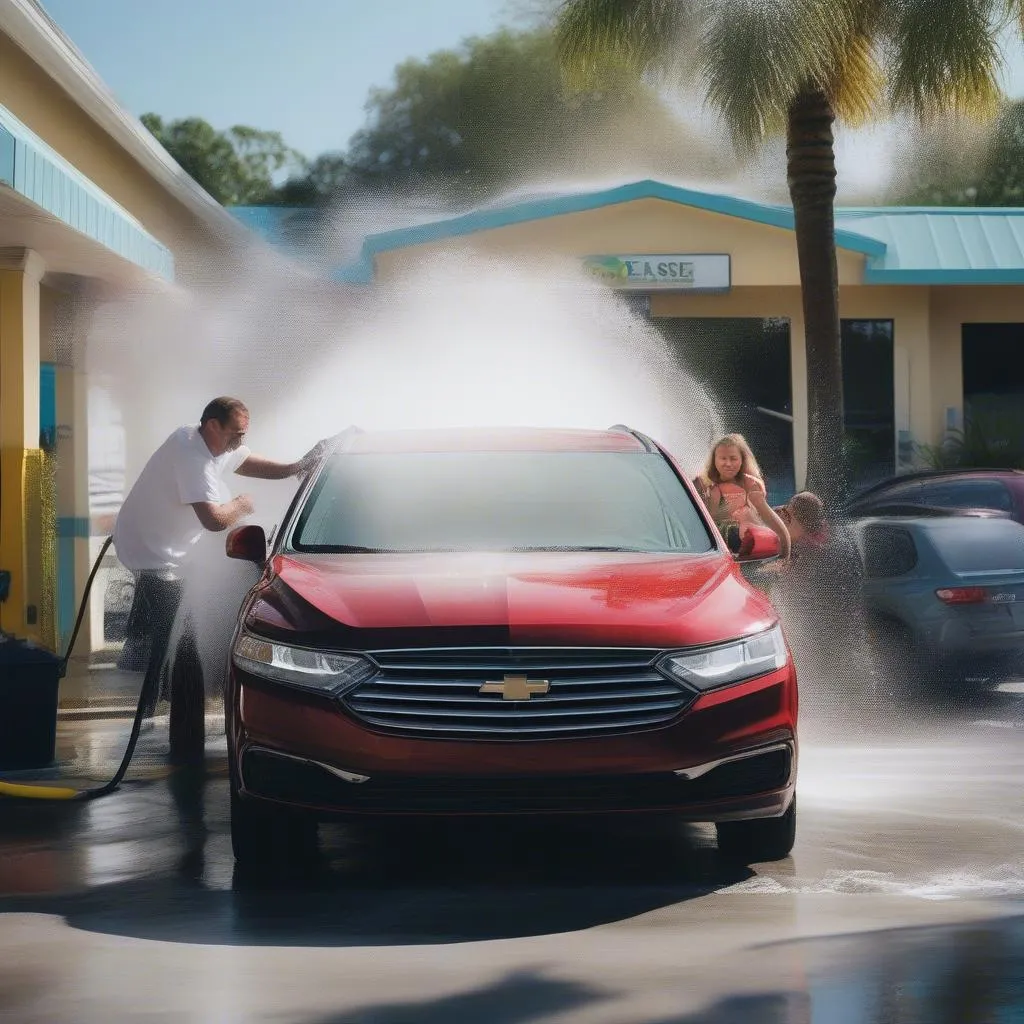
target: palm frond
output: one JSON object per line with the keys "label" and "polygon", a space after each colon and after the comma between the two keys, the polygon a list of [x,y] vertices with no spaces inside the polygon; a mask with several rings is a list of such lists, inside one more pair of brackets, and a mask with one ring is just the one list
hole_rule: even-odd
{"label": "palm frond", "polygon": [[703,34],[699,46],[699,67],[709,101],[722,112],[740,146],[754,145],[783,129],[791,101],[810,84],[831,92],[854,113],[861,110],[871,100],[870,78],[844,87],[842,70],[847,60],[850,73],[868,74],[863,54],[855,48],[851,59],[851,47],[861,34],[864,0],[735,0],[707,7]]}
{"label": "palm frond", "polygon": [[879,107],[886,90],[885,73],[876,58],[874,41],[868,34],[858,34],[851,39],[845,53],[840,54],[833,79],[825,83],[825,90],[838,117],[848,125],[855,128],[862,127],[878,114]]}
{"label": "palm frond", "polygon": [[576,89],[585,89],[600,81],[608,72],[625,70],[637,75],[662,67],[671,59],[673,42],[684,37],[700,0],[565,0],[559,11],[555,28],[555,38],[559,59],[567,85]]}
{"label": "palm frond", "polygon": [[987,117],[996,112],[1003,98],[1000,82],[1003,60],[998,41],[999,14],[1004,13],[1007,0],[941,0],[941,8],[932,0],[891,0],[886,36],[886,50],[891,101],[895,109],[908,110],[923,120],[945,111],[976,117]]}
{"label": "palm frond", "polygon": [[1002,0],[1002,12],[1005,19],[1016,23],[1019,34],[1024,35],[1024,0]]}

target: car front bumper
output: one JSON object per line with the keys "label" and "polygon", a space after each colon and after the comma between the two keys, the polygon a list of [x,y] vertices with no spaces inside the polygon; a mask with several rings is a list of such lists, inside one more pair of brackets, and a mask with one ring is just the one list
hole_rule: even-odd
{"label": "car front bumper", "polygon": [[307,697],[260,684],[234,671],[229,688],[229,750],[236,787],[241,797],[305,808],[322,817],[414,815],[537,815],[670,814],[685,821],[721,821],[778,816],[787,810],[795,789],[797,760],[795,675],[790,667],[759,679],[705,694],[669,726],[621,735],[587,739],[488,743],[414,739],[375,732],[351,717],[335,702]]}

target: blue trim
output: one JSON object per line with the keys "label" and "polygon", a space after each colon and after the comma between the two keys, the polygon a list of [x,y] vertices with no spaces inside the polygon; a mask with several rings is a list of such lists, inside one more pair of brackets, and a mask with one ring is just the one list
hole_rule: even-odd
{"label": "blue trim", "polygon": [[57,534],[58,538],[75,539],[89,539],[91,534],[91,522],[89,517],[58,517],[57,522]]}
{"label": "blue trim", "polygon": [[909,269],[890,268],[869,265],[865,269],[864,282],[870,284],[956,285],[1001,285],[1024,284],[1024,267],[1014,268],[931,268]]}
{"label": "blue trim", "polygon": [[132,263],[169,281],[174,280],[174,259],[171,251],[150,234],[124,209],[0,105],[0,181],[62,222]]}
{"label": "blue trim", "polygon": [[16,141],[13,134],[0,125],[0,183],[9,186],[14,186]]}
{"label": "blue trim", "polygon": [[56,365],[52,363],[40,363],[40,433],[51,433],[55,431],[57,423],[56,376]]}
{"label": "blue trim", "polygon": [[[680,204],[787,230],[795,229],[792,208],[777,204],[765,204],[726,195],[706,193],[646,180],[591,193],[557,195],[478,210],[423,224],[369,235],[364,241],[358,260],[331,271],[330,278],[344,284],[371,284],[375,277],[375,257],[377,253],[469,235],[477,232],[649,198]],[[896,261],[900,255],[895,243],[886,243],[884,229],[868,223],[862,231],[849,230],[856,222],[939,216],[1024,221],[1024,207],[836,207],[836,247],[869,256],[864,279],[866,284],[1024,284],[1024,266],[995,268],[885,268],[886,259]],[[237,217],[272,241],[287,213],[283,209],[252,207],[235,210]]]}
{"label": "blue trim", "polygon": [[944,207],[909,206],[903,207],[880,206],[878,207],[837,207],[834,212],[837,219],[848,218],[866,218],[909,215],[999,216],[1024,217],[1024,207]]}
{"label": "blue trim", "polygon": [[[331,278],[339,283],[370,284],[374,278],[374,255],[383,252],[463,236],[497,228],[574,213],[585,212],[642,199],[657,199],[787,230],[794,230],[794,216],[791,208],[764,204],[725,195],[706,193],[646,180],[597,192],[556,196],[471,212],[437,221],[370,235],[365,239],[359,260],[332,272]],[[886,243],[876,238],[837,227],[835,234],[837,247],[875,257],[883,257],[888,250]]]}

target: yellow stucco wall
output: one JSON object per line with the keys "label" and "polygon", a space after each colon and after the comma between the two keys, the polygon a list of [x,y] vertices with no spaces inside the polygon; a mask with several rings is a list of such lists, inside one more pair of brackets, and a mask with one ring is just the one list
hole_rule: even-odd
{"label": "yellow stucco wall", "polygon": [[207,249],[214,241],[192,213],[158,184],[19,49],[5,36],[0,33],[0,100],[16,117],[137,219],[152,234],[175,253],[176,258],[187,258],[190,253]]}
{"label": "yellow stucco wall", "polygon": [[[385,281],[410,274],[411,270],[447,250],[458,250],[468,246],[487,254],[520,256],[537,253],[579,257],[591,254],[632,253],[730,253],[733,287],[757,286],[766,287],[798,284],[799,279],[795,239],[792,231],[657,199],[642,199],[590,211],[566,214],[477,232],[467,238],[421,244],[381,253],[376,258],[377,280]],[[858,283],[863,280],[864,256],[843,250],[839,252],[840,283]]]}

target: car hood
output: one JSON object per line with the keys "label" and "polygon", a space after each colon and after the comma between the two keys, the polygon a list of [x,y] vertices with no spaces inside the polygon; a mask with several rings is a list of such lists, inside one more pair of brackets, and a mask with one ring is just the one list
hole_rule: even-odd
{"label": "car hood", "polygon": [[550,644],[671,647],[717,642],[766,628],[777,620],[769,601],[746,585],[732,560],[717,553],[697,556],[538,552],[500,554],[280,555],[271,560],[271,589],[284,587],[317,611],[315,633],[331,633],[333,641],[367,648],[437,643]]}

